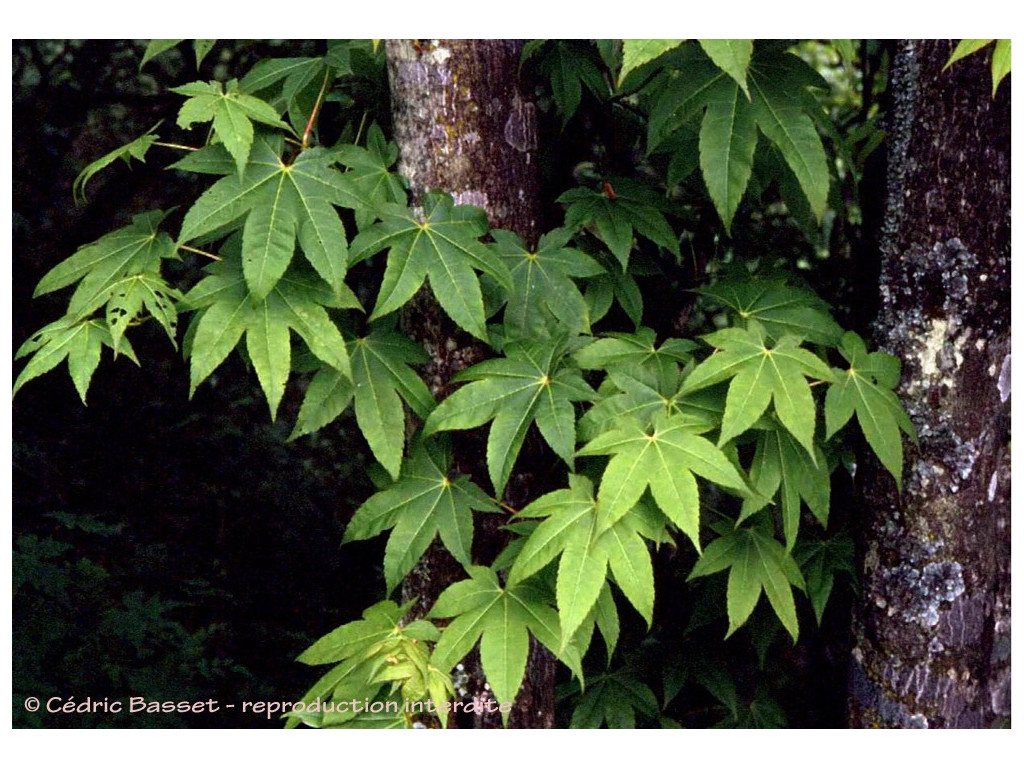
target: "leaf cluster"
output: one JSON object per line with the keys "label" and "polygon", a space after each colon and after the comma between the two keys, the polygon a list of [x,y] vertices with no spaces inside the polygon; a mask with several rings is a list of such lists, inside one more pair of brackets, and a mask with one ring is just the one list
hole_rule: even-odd
{"label": "leaf cluster", "polygon": [[[841,329],[817,296],[778,277],[723,278],[701,289],[702,302],[722,310],[727,326],[694,338],[668,337],[647,326],[638,281],[645,252],[673,264],[681,259],[681,212],[665,191],[638,178],[613,177],[563,193],[564,222],[532,245],[510,232],[490,229],[485,212],[437,191],[411,206],[401,177],[392,170],[398,150],[376,125],[332,147],[314,146],[314,124],[324,99],[351,84],[354,57],[378,55],[361,44],[331,43],[322,57],[263,61],[239,81],[185,84],[178,126],[210,123],[207,141],[171,167],[213,179],[184,214],[175,237],[165,231],[165,214],[153,211],[78,251],[42,278],[37,295],[75,286],[66,315],[23,343],[16,357],[32,356],[15,381],[15,390],[65,360],[83,402],[103,347],[136,360],[125,330],[153,318],[176,346],[178,313],[191,315],[180,345],[189,362],[193,394],[237,350],[254,371],[274,419],[297,373],[305,392],[290,439],[302,439],[351,411],[383,475],[382,488],[353,513],[344,542],[389,534],[382,567],[389,596],[436,540],[465,568],[467,578],[447,587],[425,618],[406,622],[407,609],[385,600],[320,640],[299,658],[306,664],[334,664],[304,700],[446,701],[454,694],[450,671],[479,644],[483,670],[499,703],[511,703],[522,684],[531,636],[564,663],[585,691],[573,725],[632,725],[635,711],[656,718],[660,709],[651,690],[618,672],[585,673],[583,663],[598,629],[610,663],[620,638],[620,608],[631,609],[650,630],[658,621],[659,596],[652,554],[665,545],[685,550],[694,587],[724,574],[724,599],[716,604],[728,637],[749,623],[763,594],[776,625],[799,637],[798,599],[805,593],[819,623],[837,572],[850,569],[846,550],[829,538],[830,485],[841,434],[855,416],[868,445],[898,482],[902,473],[902,435],[915,433],[896,396],[900,362]],[[816,217],[825,210],[831,180],[818,124],[826,119],[811,92],[823,84],[815,72],[781,45],[750,41],[629,40],[588,46],[558,42],[532,45],[565,123],[573,117],[583,86],[598,97],[632,99],[645,122],[648,153],[668,152],[675,183],[698,166],[711,203],[727,231],[746,192],[762,141],[774,147]],[[460,330],[489,345],[493,356],[456,374],[452,392],[438,403],[418,374],[430,355],[400,330],[400,311],[425,289]],[[514,511],[504,498],[531,432],[565,478],[563,486]],[[470,478],[452,466],[444,432],[487,428],[486,479]],[[509,543],[495,561],[479,563],[472,548],[477,514],[503,514]],[[407,726],[408,718],[319,712],[292,715],[289,726]],[[197,254],[209,259],[202,278],[186,292],[167,284],[162,263]],[[152,132],[86,168],[80,186],[114,159],[143,158]],[[375,296],[356,295],[347,275],[384,263]],[[616,305],[633,329],[599,326]],[[153,41],[146,60],[176,41]]]}

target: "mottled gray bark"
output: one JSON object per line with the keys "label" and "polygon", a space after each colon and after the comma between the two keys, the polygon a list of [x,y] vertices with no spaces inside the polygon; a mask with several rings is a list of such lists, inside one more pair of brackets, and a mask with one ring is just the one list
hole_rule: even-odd
{"label": "mottled gray bark", "polygon": [[920,435],[920,449],[908,446],[902,494],[884,471],[872,464],[863,470],[868,503],[861,574],[862,600],[855,618],[849,721],[853,727],[990,727],[1008,724],[1010,700],[1010,380],[1010,145],[1009,78],[991,98],[990,53],[974,55],[943,72],[953,41],[899,41],[892,74],[893,112],[889,119],[889,185],[882,245],[881,308],[875,334],[878,344],[904,361],[900,395]]}
{"label": "mottled gray bark", "polygon": [[[491,226],[513,230],[534,245],[541,229],[536,158],[536,116],[531,94],[518,79],[521,42],[506,40],[390,40],[386,42],[395,137],[400,149],[399,169],[409,180],[414,199],[435,188],[452,194],[457,203],[477,205],[487,212]],[[455,328],[426,291],[421,291],[404,314],[406,331],[424,345],[432,359],[426,370],[426,381],[439,399],[448,393],[451,376],[487,354],[482,345]],[[554,719],[554,658],[534,641],[532,645],[525,679],[509,720],[510,727],[535,728],[552,727]],[[436,541],[402,587],[405,599],[417,599],[417,612],[424,613],[447,585],[466,577],[462,569]],[[453,434],[455,467],[486,486],[485,448],[473,435]],[[501,548],[505,539],[498,514],[476,516],[473,556],[488,564]],[[466,675],[459,686],[466,696],[484,699],[490,697],[475,654],[465,662]],[[450,720],[453,726],[501,727],[500,716],[475,715],[471,723]],[[514,475],[506,496],[524,493]]]}

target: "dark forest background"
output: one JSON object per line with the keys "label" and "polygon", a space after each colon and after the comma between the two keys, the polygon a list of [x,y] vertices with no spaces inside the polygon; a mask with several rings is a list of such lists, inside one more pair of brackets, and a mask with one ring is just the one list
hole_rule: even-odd
{"label": "dark forest background", "polygon": [[[133,341],[144,370],[124,358],[100,365],[84,408],[66,373],[43,377],[25,389],[13,403],[13,686],[16,696],[124,699],[133,694],[160,700],[297,700],[317,673],[292,661],[313,639],[362,612],[365,596],[381,593],[380,546],[374,543],[339,548],[344,520],[372,488],[363,471],[366,447],[345,419],[302,441],[285,443],[302,394],[293,392],[276,424],[270,424],[256,381],[237,356],[189,401],[187,367],[164,338],[140,328]],[[59,297],[31,298],[39,277],[78,247],[129,221],[133,213],[173,206],[201,187],[201,179],[161,172],[176,154],[157,148],[145,165],[114,166],[90,182],[84,205],[72,202],[72,180],[87,163],[139,135],[177,110],[179,99],[165,90],[194,76],[194,63],[175,50],[137,71],[146,41],[15,41],[13,69],[13,348],[58,314]],[[280,727],[280,723],[225,710],[217,715],[32,715],[15,705],[15,726]],[[205,65],[217,76],[232,76],[280,49],[270,45],[220,45]],[[184,261],[183,273],[201,266]]]}

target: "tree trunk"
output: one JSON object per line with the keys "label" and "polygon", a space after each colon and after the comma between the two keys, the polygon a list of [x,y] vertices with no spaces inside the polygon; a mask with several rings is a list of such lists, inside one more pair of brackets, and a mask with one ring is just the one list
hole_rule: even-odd
{"label": "tree trunk", "polygon": [[[399,169],[409,180],[415,202],[425,192],[436,188],[452,194],[456,203],[477,205],[487,212],[491,226],[514,230],[534,246],[541,228],[536,159],[536,115],[530,92],[522,88],[519,78],[520,42],[504,40],[390,40],[386,42],[395,137],[400,149]],[[420,292],[403,318],[407,332],[425,346],[432,359],[426,370],[426,381],[438,399],[448,394],[451,375],[486,355],[486,348],[454,327],[427,291]],[[554,658],[533,641],[525,678],[510,717],[510,726],[525,728],[552,727],[554,715]],[[454,559],[436,541],[403,585],[404,599],[417,599],[417,610],[423,614],[446,586],[466,576]],[[453,432],[455,466],[486,486],[485,450],[476,437]],[[475,519],[474,557],[489,563],[505,542],[499,517],[490,513]],[[491,697],[476,658],[466,660],[465,695],[479,700]],[[475,715],[471,724],[450,719],[452,726],[500,727],[501,719],[496,713]],[[515,475],[506,494],[519,496],[529,489],[517,488]]]}
{"label": "tree trunk", "polygon": [[1009,454],[1010,338],[1010,144],[1009,79],[992,99],[989,50],[969,57],[942,71],[952,51],[952,41],[899,41],[892,75],[893,111],[889,120],[889,187],[882,241],[881,304],[875,340],[904,362],[901,395],[919,434],[920,449],[908,446],[903,491],[875,464],[862,468],[868,504],[861,572],[862,598],[854,624],[855,643],[851,668],[850,723],[853,727],[989,727],[1008,724],[1010,700],[1010,458]]}

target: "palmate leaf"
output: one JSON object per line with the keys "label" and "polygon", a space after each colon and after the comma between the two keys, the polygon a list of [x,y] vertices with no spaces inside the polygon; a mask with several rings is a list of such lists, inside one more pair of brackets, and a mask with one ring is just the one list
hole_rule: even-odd
{"label": "palmate leaf", "polygon": [[828,88],[816,72],[795,55],[784,53],[775,55],[755,56],[750,65],[749,80],[753,98],[751,103],[759,129],[779,150],[796,177],[816,218],[820,221],[826,206],[830,180],[824,148],[808,110],[807,86]]}
{"label": "palmate leaf", "polygon": [[248,160],[254,137],[253,121],[286,130],[290,130],[273,107],[261,99],[242,92],[237,81],[233,80],[225,85],[216,81],[204,82],[198,81],[170,89],[174,93],[191,97],[179,109],[177,123],[183,130],[198,122],[212,122],[217,137],[235,160],[238,174],[242,175]]}
{"label": "palmate leaf", "polygon": [[686,396],[680,394],[684,379],[678,366],[662,366],[661,370],[634,364],[614,366],[599,390],[600,400],[582,416],[577,425],[578,436],[581,441],[590,441],[605,432],[618,428],[627,421],[632,421],[643,427],[659,412],[668,415],[679,415],[693,434],[703,434],[720,427],[725,405],[725,389],[720,387],[705,389]]}
{"label": "palmate leaf", "polygon": [[707,108],[701,124],[699,139],[700,165],[709,194],[728,232],[733,218],[749,182],[757,140],[757,125],[749,99],[734,79],[721,78],[703,95]]}
{"label": "palmate leaf", "polygon": [[392,485],[374,495],[357,510],[347,528],[343,543],[370,538],[387,529],[392,529],[384,556],[384,571],[388,593],[392,591],[418,561],[437,535],[456,560],[469,567],[473,533],[473,510],[496,512],[500,509],[466,476],[450,477],[450,457],[421,445],[415,449],[403,468],[402,476]]}
{"label": "palmate leaf", "polygon": [[826,438],[830,437],[847,423],[855,413],[865,437],[875,454],[901,487],[903,466],[903,453],[901,431],[916,442],[916,430],[893,391],[899,383],[901,365],[897,357],[881,352],[868,353],[863,340],[855,333],[849,332],[843,335],[839,351],[851,366],[847,370],[835,369],[834,383],[830,386],[825,399]]}
{"label": "palmate leaf", "polygon": [[612,592],[609,581],[605,581],[601,588],[597,600],[573,636],[569,644],[575,648],[581,658],[585,656],[592,642],[595,627],[598,629],[603,639],[606,651],[606,663],[610,665],[617,645],[620,632],[618,612]]}
{"label": "palmate leaf", "polygon": [[[291,728],[301,723],[314,727],[407,727],[405,707],[409,702],[431,700],[438,706],[448,701],[454,691],[450,676],[429,662],[429,644],[436,642],[440,633],[431,622],[422,619],[406,623],[404,618],[413,603],[399,606],[389,600],[367,608],[361,619],[340,626],[317,641],[297,658],[308,665],[335,664],[302,698],[307,708],[295,714],[290,713],[286,727]],[[308,706],[319,699],[329,703],[358,700],[394,701],[399,707],[382,707],[378,715],[364,710],[358,713],[353,706],[332,708],[326,714]],[[442,710],[439,715],[444,725],[446,718]]]}
{"label": "palmate leaf", "polygon": [[798,635],[798,622],[792,588],[805,589],[803,577],[796,563],[784,547],[762,528],[739,528],[709,543],[690,575],[689,579],[710,575],[728,568],[727,609],[729,624],[728,637],[747,621],[756,606],[762,591],[766,594],[774,611],[795,642]]}
{"label": "palmate leaf", "polygon": [[196,325],[190,348],[191,378],[190,395],[219,366],[245,335],[247,351],[252,362],[274,418],[291,370],[291,348],[290,331],[294,330],[318,359],[351,378],[350,362],[344,339],[324,308],[326,291],[298,274],[280,279],[268,296],[258,299],[249,291],[244,277],[234,261],[226,260],[207,270],[213,273],[194,287],[183,299],[190,308],[201,310],[193,321]]}
{"label": "palmate leaf", "polygon": [[339,204],[353,209],[357,226],[360,232],[377,219],[377,211],[382,204],[405,204],[407,200],[404,180],[399,174],[389,171],[398,158],[398,146],[386,140],[379,126],[373,124],[368,131],[365,148],[353,145],[346,145],[338,148],[337,159],[348,168],[345,174],[346,185],[345,193],[339,200]]}
{"label": "palmate leaf", "polygon": [[622,729],[636,729],[636,717],[638,713],[650,719],[657,719],[660,711],[657,699],[648,685],[638,678],[634,669],[627,668],[601,675],[588,676],[588,684],[573,712],[569,728],[598,729],[604,722],[609,728]]}
{"label": "palmate leaf", "polygon": [[592,400],[595,394],[564,355],[567,339],[537,342],[510,342],[505,349],[506,357],[484,361],[457,374],[452,380],[472,382],[453,393],[431,413],[424,426],[424,434],[429,435],[441,430],[470,429],[492,420],[487,447],[487,466],[497,496],[501,496],[530,425],[534,420],[546,442],[571,468],[575,443],[575,414],[573,403]]}
{"label": "palmate leaf", "polygon": [[845,535],[840,534],[823,541],[801,542],[793,552],[794,558],[800,567],[806,582],[806,591],[820,627],[824,610],[834,585],[835,575],[843,571],[852,578],[856,578],[854,551],[854,541]]}
{"label": "palmate leaf", "polygon": [[397,310],[411,298],[428,277],[433,294],[447,314],[462,328],[480,339],[487,340],[483,299],[476,270],[490,275],[506,288],[511,288],[511,276],[502,260],[478,240],[488,231],[486,215],[481,209],[471,206],[455,206],[450,195],[433,193],[423,197],[423,221],[409,208],[384,203],[379,210],[382,221],[359,233],[352,243],[351,262],[355,263],[388,248],[389,252],[387,265],[371,320],[385,316]]}
{"label": "palmate leaf", "polygon": [[[147,62],[180,44],[185,39],[155,39],[149,41],[139,66],[140,72]],[[195,55],[196,67],[200,66],[203,60],[217,41],[213,39],[195,39],[193,43]]]}
{"label": "palmate leaf", "polygon": [[729,309],[734,316],[743,322],[755,320],[761,324],[769,337],[775,341],[788,332],[813,343],[837,346],[843,333],[842,329],[832,318],[827,304],[810,291],[786,284],[782,281],[766,279],[732,279],[726,278],[698,291],[702,295],[710,297]]}
{"label": "palmate leaf", "polygon": [[425,419],[434,406],[434,400],[421,378],[408,366],[427,362],[427,356],[424,350],[406,337],[390,329],[384,324],[366,336],[358,338],[351,345],[352,370],[355,387],[355,413],[359,427],[378,460],[395,479],[399,475],[404,446],[405,418],[402,403],[403,399],[420,419]]}
{"label": "palmate leaf", "polygon": [[611,527],[634,507],[648,486],[662,512],[690,538],[696,548],[700,550],[699,527],[700,498],[695,474],[742,494],[747,493],[747,483],[726,456],[708,440],[696,434],[693,425],[683,414],[670,416],[660,413],[654,416],[652,428],[631,421],[596,437],[579,450],[578,455],[613,455],[602,476],[598,498],[601,512],[597,527],[598,533]]}
{"label": "palmate leaf", "polygon": [[[267,93],[267,98],[282,110],[292,111],[293,101],[298,93],[316,79],[319,84],[327,65],[323,57],[298,57],[294,58],[278,58],[262,60],[253,67],[241,80],[239,86],[244,93],[254,94],[269,89],[280,82],[280,86],[273,95]],[[290,114],[291,119],[295,122],[295,114]]]}
{"label": "palmate leaf", "polygon": [[318,147],[304,151],[289,166],[266,139],[256,139],[244,175],[231,175],[221,179],[203,193],[185,216],[178,243],[195,242],[202,244],[217,239],[244,218],[242,257],[246,281],[257,300],[266,297],[291,263],[297,239],[307,260],[339,297],[352,295],[343,282],[348,259],[344,227],[334,207],[346,199],[348,184],[338,170],[332,167],[334,155]]}
{"label": "palmate leaf", "polygon": [[82,281],[70,300],[69,313],[90,313],[107,301],[112,285],[124,275],[148,271],[158,271],[160,260],[175,257],[174,244],[166,234],[159,231],[159,226],[166,214],[162,211],[151,211],[133,217],[131,224],[105,235],[98,240],[82,247],[72,256],[58,264],[43,276],[33,294],[34,298]]}
{"label": "palmate leaf", "polygon": [[673,60],[676,71],[670,71],[668,81],[657,93],[650,111],[647,138],[647,150],[649,154],[658,149],[664,141],[682,126],[701,116],[706,103],[706,93],[730,78],[697,46],[687,45],[682,47]]}
{"label": "palmate leaf", "polygon": [[826,461],[819,447],[815,445],[815,462],[786,430],[764,430],[759,435],[749,474],[752,484],[761,496],[745,500],[738,523],[760,510],[780,490],[783,529],[789,552],[796,542],[800,523],[801,499],[803,499],[821,524],[827,526],[830,501],[830,475]]}
{"label": "palmate leaf", "polygon": [[[580,659],[572,647],[560,648],[561,629],[556,611],[549,606],[539,591],[524,583],[501,587],[494,571],[480,566],[469,566],[470,578],[453,584],[442,593],[428,615],[429,619],[452,619],[443,632],[432,657],[433,664],[442,671],[449,671],[480,642],[480,654],[483,671],[497,700],[502,704],[513,702],[524,675],[529,648],[529,636],[533,636],[581,677]],[[508,714],[503,711],[503,717],[507,721]]]}
{"label": "palmate leaf", "polygon": [[115,358],[119,351],[125,330],[145,310],[162,325],[172,343],[176,348],[177,312],[175,303],[183,298],[179,291],[169,286],[159,274],[154,272],[147,272],[127,275],[114,282],[110,291],[111,298],[107,301],[106,316],[107,324],[111,333],[112,342]]}
{"label": "palmate leaf", "polygon": [[674,132],[702,115],[700,135],[700,166],[708,189],[722,220],[728,228],[749,181],[756,140],[755,126],[778,150],[797,179],[815,217],[821,219],[826,205],[830,179],[824,148],[809,110],[821,111],[806,88],[828,86],[816,73],[796,56],[766,45],[754,51],[746,68],[745,86],[738,76],[744,55],[726,56],[723,50],[714,50],[722,69],[695,45],[672,61],[679,70],[655,96],[648,128],[648,153],[657,149]]}
{"label": "palmate leaf", "polygon": [[504,230],[492,230],[491,235],[495,241],[495,249],[503,259],[512,276],[513,288],[508,294],[508,300],[504,315],[504,326],[507,337],[537,338],[549,335],[553,323],[572,334],[590,331],[587,303],[571,277],[591,277],[604,274],[605,270],[597,261],[580,251],[566,246],[573,233],[568,229],[557,229],[542,236],[535,251],[530,251],[518,235]]}
{"label": "palmate leaf", "polygon": [[347,375],[333,369],[321,369],[311,382],[289,441],[313,432],[340,416],[354,397],[357,423],[378,461],[396,480],[400,473],[406,433],[403,400],[421,419],[425,419],[434,406],[433,398],[423,381],[410,366],[425,363],[428,357],[421,347],[383,323],[376,326],[368,335],[349,340],[348,347],[352,371],[351,381]]}
{"label": "palmate leaf", "polygon": [[815,406],[807,377],[829,382],[833,380],[832,370],[819,358],[799,346],[800,339],[791,335],[783,335],[775,346],[771,346],[762,326],[757,321],[749,321],[749,329],[730,328],[703,336],[704,340],[718,351],[695,368],[684,382],[681,393],[685,395],[731,379],[719,441],[720,446],[751,428],[772,402],[778,419],[816,461],[813,439],[815,426]]}
{"label": "palmate leaf", "polygon": [[[589,279],[584,296],[587,306],[590,323],[594,323],[604,317],[611,308],[613,300],[618,301],[620,307],[637,328],[640,324],[643,312],[643,295],[633,275],[628,271],[620,271],[619,265],[610,263],[612,257],[600,258],[606,254],[597,254],[597,259],[605,268],[605,273]],[[606,260],[609,264],[605,265]]]}
{"label": "palmate leaf", "polygon": [[293,430],[289,437],[289,441],[317,431],[337,419],[347,408],[352,400],[355,390],[352,380],[342,372],[328,366],[323,366],[315,374],[309,384]]}
{"label": "palmate leaf", "polygon": [[680,254],[677,238],[660,209],[661,200],[648,188],[629,179],[609,179],[608,188],[598,191],[583,187],[571,189],[560,196],[556,202],[569,204],[565,214],[565,226],[576,230],[586,226],[590,226],[618,260],[625,272],[633,244],[634,230],[656,244],[666,249],[678,258]]}
{"label": "palmate leaf", "polygon": [[86,198],[85,187],[94,175],[119,159],[129,166],[133,158],[143,162],[149,149],[160,137],[154,133],[160,123],[156,124],[144,134],[87,165],[75,178],[72,185],[73,198],[76,202],[80,200],[84,202]]}
{"label": "palmate leaf", "polygon": [[[552,40],[554,41],[534,41],[545,46],[547,50],[541,58],[537,69],[549,78],[552,95],[564,128],[575,113],[580,103],[584,86],[598,98],[607,97],[609,89],[601,70],[590,54],[592,50],[588,44],[585,49],[579,41]],[[530,54],[525,47],[523,53],[524,58]]]}
{"label": "palmate leaf", "polygon": [[631,72],[684,42],[683,39],[667,40],[656,40],[624,39],[622,51],[622,67],[619,74],[618,81],[620,86]]}
{"label": "palmate leaf", "polygon": [[615,365],[652,365],[659,371],[667,366],[672,367],[678,363],[685,364],[692,360],[691,352],[699,347],[689,340],[679,339],[669,339],[659,346],[656,340],[656,334],[651,328],[641,327],[633,334],[611,333],[603,338],[595,340],[576,351],[573,356],[582,369],[605,369]]}
{"label": "palmate leaf", "polygon": [[[42,328],[21,346],[15,355],[15,359],[34,354],[15,381],[12,396],[16,394],[25,383],[51,370],[66,359],[70,376],[84,405],[92,376],[99,364],[103,345],[113,349],[114,343],[109,330],[104,322],[93,319],[77,320],[68,315],[61,319]],[[128,341],[124,339],[121,351],[138,365],[138,361]]]}
{"label": "palmate leaf", "polygon": [[753,52],[753,41],[748,39],[720,39],[712,40],[702,39],[698,41],[701,47],[716,66],[727,73],[740,87],[749,100],[750,94],[746,80],[746,76]]}
{"label": "palmate leaf", "polygon": [[607,573],[610,568],[619,587],[650,626],[653,618],[654,582],[650,553],[642,537],[643,519],[627,513],[606,530],[599,530],[600,517],[592,483],[584,476],[570,475],[570,488],[542,496],[519,513],[518,518],[547,517],[532,533],[516,558],[508,577],[509,586],[518,583],[535,573],[556,558],[560,559],[556,585],[556,598],[562,630],[561,645],[566,646],[592,613],[606,584]]}

